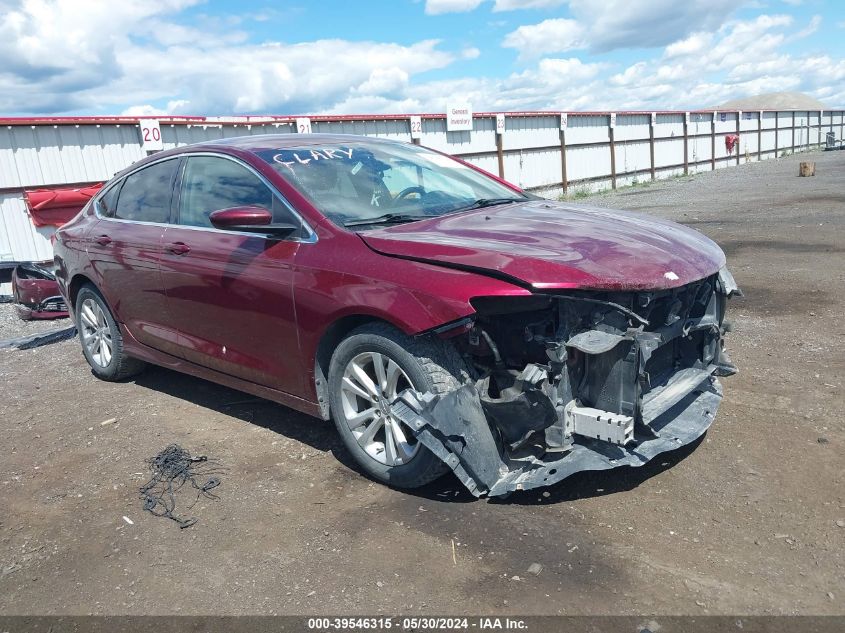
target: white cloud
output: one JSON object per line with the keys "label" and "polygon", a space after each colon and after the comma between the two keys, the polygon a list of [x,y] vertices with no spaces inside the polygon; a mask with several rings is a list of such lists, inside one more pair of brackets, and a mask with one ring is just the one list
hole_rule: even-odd
{"label": "white cloud", "polygon": [[606,65],[602,63],[585,63],[577,58],[570,58],[568,59],[542,59],[537,66],[537,72],[547,81],[555,81],[568,82],[581,81],[592,78],[599,74],[604,69]]}
{"label": "white cloud", "polygon": [[521,26],[504,37],[503,46],[516,49],[522,58],[537,57],[547,53],[563,52],[586,47],[584,32],[580,24],[574,20],[561,18],[545,20],[537,24]]}
{"label": "white cloud", "polygon": [[506,47],[525,47],[522,53],[523,57],[535,56],[579,48],[587,48],[598,53],[625,48],[651,48],[664,46],[687,37],[694,32],[705,32],[715,30],[725,22],[736,7],[735,0],[639,0],[567,0],[574,19],[552,19],[531,25],[524,25],[507,35],[503,43]]}
{"label": "white cloud", "polygon": [[795,36],[796,39],[807,37],[811,35],[817,31],[822,23],[822,19],[820,15],[814,15],[811,20],[808,26],[798,32]]}
{"label": "white cloud", "polygon": [[446,66],[456,59],[454,55],[439,50],[437,40],[424,41],[408,46],[387,43],[353,42],[342,40],[319,40],[314,42],[289,45],[277,43],[245,46],[224,46],[208,50],[185,47],[171,48],[163,51],[144,48],[130,49],[122,60],[125,78],[92,96],[107,100],[112,93],[139,97],[148,94],[146,86],[189,100],[182,111],[204,112],[213,111],[245,113],[322,111],[350,96],[364,94],[397,96],[412,75]]}
{"label": "white cloud", "polygon": [[620,86],[626,86],[635,84],[640,81],[647,66],[646,62],[637,62],[627,68],[624,72],[611,76],[610,81],[612,84]]}
{"label": "white cloud", "polygon": [[[28,113],[125,110],[134,103],[140,114],[163,110],[173,113],[203,112],[232,113],[298,112],[330,109],[345,99],[364,94],[399,100],[412,75],[449,66],[459,55],[442,50],[437,40],[426,40],[408,45],[380,42],[321,40],[296,44],[248,44],[223,23],[219,31],[196,32],[173,21],[174,14],[198,0],[126,0],[120,3],[26,0],[15,10],[0,11],[0,111]],[[462,55],[470,58],[478,52],[468,48]],[[166,108],[157,104],[170,102]]]}
{"label": "white cloud", "polygon": [[669,58],[686,55],[692,55],[700,53],[706,50],[711,44],[713,37],[713,33],[701,32],[696,32],[681,40],[672,43],[667,46],[665,50],[664,57]]}
{"label": "white cloud", "polygon": [[499,12],[526,9],[545,9],[554,8],[564,4],[569,0],[494,0],[493,12]]}
{"label": "white cloud", "polygon": [[664,46],[684,37],[695,31],[711,31],[722,25],[730,16],[738,4],[733,0],[686,0],[682,2],[675,0],[605,0],[599,3],[592,0],[570,0],[570,9],[575,16],[588,30],[591,50],[599,52],[622,48],[636,48]]}
{"label": "white cloud", "polygon": [[[467,76],[435,81],[422,78],[432,72],[481,55],[478,49],[467,44],[449,51],[435,39],[406,44],[329,39],[299,43],[252,43],[243,40],[243,21],[186,26],[179,23],[179,12],[194,0],[86,4],[85,18],[74,15],[76,5],[69,0],[27,0],[14,11],[4,10],[0,4],[0,111],[14,113],[121,112],[133,116],[163,114],[395,113],[444,110],[446,98],[469,100],[477,110],[579,110],[700,108],[763,91],[798,90],[821,97],[831,106],[845,105],[845,59],[834,54],[792,54],[799,35],[818,22],[805,19],[803,29],[789,15],[762,15],[745,21],[721,17],[713,25],[693,24],[667,30],[677,37],[623,64],[580,54],[607,25],[581,14],[574,19],[553,19],[513,30],[507,41],[523,59],[518,71],[500,76]],[[551,54],[545,42],[552,38],[555,43]],[[194,28],[203,30],[202,37],[194,38]]]}
{"label": "white cloud", "polygon": [[474,11],[484,0],[426,0],[425,7],[425,13],[429,15],[435,15],[447,13],[464,12]]}
{"label": "white cloud", "polygon": [[123,116],[141,117],[148,116],[161,116],[173,114],[182,111],[189,103],[181,99],[168,102],[165,108],[159,108],[148,104],[131,106],[120,113]]}
{"label": "white cloud", "polygon": [[[791,56],[783,48],[796,37],[788,32],[794,21],[787,15],[762,15],[750,20],[731,20],[714,30],[689,33],[647,58],[613,70],[609,64],[588,63],[576,58],[565,60],[540,59],[535,65],[518,74],[500,80],[479,82],[474,85],[473,103],[495,103],[503,109],[549,109],[578,110],[630,109],[634,110],[703,108],[732,99],[767,92],[797,90],[813,94],[827,87],[824,98],[831,106],[845,104],[845,60],[828,56]],[[462,89],[469,95],[473,91],[465,84],[438,86],[438,90]]]}
{"label": "white cloud", "polygon": [[54,111],[85,104],[80,92],[97,86],[122,73],[117,55],[128,43],[128,32],[149,37],[149,25],[156,16],[180,11],[199,0],[129,0],[119,3],[107,3],[94,0],[26,0],[16,10],[0,4],[0,78],[0,108],[15,110],[14,104],[19,103],[31,111]]}
{"label": "white cloud", "polygon": [[[425,13],[429,15],[434,15],[446,13],[460,13],[474,11],[486,0],[426,0]],[[500,12],[524,9],[543,9],[554,8],[564,4],[570,0],[494,0],[493,11]]]}
{"label": "white cloud", "polygon": [[368,79],[357,87],[354,92],[367,95],[382,95],[399,94],[401,90],[407,86],[409,77],[407,72],[397,67],[393,66],[388,68],[377,68],[372,71]]}

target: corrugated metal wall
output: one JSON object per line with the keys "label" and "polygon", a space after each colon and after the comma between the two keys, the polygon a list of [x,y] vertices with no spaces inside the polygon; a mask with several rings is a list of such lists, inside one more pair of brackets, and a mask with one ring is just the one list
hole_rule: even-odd
{"label": "corrugated metal wall", "polygon": [[[831,130],[839,140],[845,136],[845,111],[835,111],[729,112],[704,112],[614,113],[569,113],[564,131],[558,113],[507,113],[500,157],[498,153],[495,114],[476,114],[472,132],[447,132],[444,116],[423,114],[421,144],[465,158],[491,173],[498,173],[500,161],[505,179],[549,197],[558,197],[565,190],[595,190],[650,179],[722,168],[737,164],[737,153],[727,154],[725,136],[739,132],[739,161],[764,159],[817,146]],[[26,260],[49,259],[52,255],[49,239],[52,229],[36,230],[29,219],[21,192],[26,188],[101,182],[147,154],[142,148],[138,120],[4,120],[0,124],[0,260]],[[164,148],[233,136],[295,132],[295,122],[290,118],[246,117],[225,119],[160,120]],[[388,117],[312,117],[312,132],[347,133],[411,141],[410,119],[405,116]],[[566,147],[564,164],[561,146]]]}

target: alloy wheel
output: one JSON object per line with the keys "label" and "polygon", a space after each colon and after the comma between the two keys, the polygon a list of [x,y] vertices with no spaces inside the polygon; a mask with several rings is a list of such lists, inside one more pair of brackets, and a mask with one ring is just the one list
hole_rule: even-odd
{"label": "alloy wheel", "polygon": [[110,364],[113,354],[113,347],[112,334],[105,314],[100,304],[90,298],[86,298],[83,302],[80,309],[80,334],[83,345],[88,352],[93,362],[104,368]]}
{"label": "alloy wheel", "polygon": [[344,418],[357,442],[369,456],[380,463],[391,467],[408,463],[419,451],[420,445],[409,428],[393,413],[392,404],[404,389],[416,389],[407,375],[397,363],[387,355],[376,352],[364,352],[351,359],[344,370],[341,386],[341,397]]}

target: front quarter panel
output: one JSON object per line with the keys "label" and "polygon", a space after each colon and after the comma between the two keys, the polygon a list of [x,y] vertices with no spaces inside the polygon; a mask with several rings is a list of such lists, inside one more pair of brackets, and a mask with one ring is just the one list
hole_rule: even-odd
{"label": "front quarter panel", "polygon": [[531,294],[527,290],[500,280],[459,270],[377,254],[366,246],[355,234],[323,234],[317,243],[303,246],[297,256],[294,285],[298,327],[304,361],[312,368],[320,338],[334,322],[349,316],[365,316],[387,321],[408,334],[417,334],[475,313],[470,301],[472,297],[504,295],[518,296]]}

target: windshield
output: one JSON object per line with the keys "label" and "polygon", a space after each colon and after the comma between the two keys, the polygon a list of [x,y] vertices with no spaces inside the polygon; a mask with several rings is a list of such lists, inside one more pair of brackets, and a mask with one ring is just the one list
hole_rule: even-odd
{"label": "windshield", "polygon": [[347,143],[332,143],[263,151],[257,154],[269,163],[293,186],[307,197],[325,216],[341,226],[365,228],[380,224],[403,222],[442,215],[461,210],[527,199],[523,195],[448,157],[413,145],[397,143],[370,143],[355,141]]}

